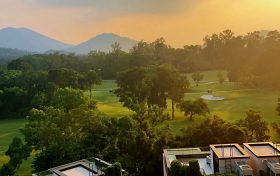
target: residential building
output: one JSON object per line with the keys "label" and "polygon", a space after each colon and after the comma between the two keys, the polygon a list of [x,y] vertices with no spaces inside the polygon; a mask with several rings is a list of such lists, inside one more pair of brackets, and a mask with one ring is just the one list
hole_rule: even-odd
{"label": "residential building", "polygon": [[256,142],[254,143],[245,143],[241,145],[237,144],[214,144],[209,146],[209,148],[191,148],[169,149],[165,149],[163,152],[163,166],[164,176],[169,176],[170,167],[173,160],[177,160],[187,166],[190,160],[197,160],[200,166],[200,170],[203,175],[207,175],[217,173],[222,173],[235,172],[239,176],[250,176],[254,175],[257,176],[261,175],[274,176],[280,176],[280,154],[279,145],[268,142]]}
{"label": "residential building", "polygon": [[[34,176],[103,176],[106,174],[101,171],[101,168],[109,166],[111,166],[111,164],[107,162],[97,158],[92,158],[88,159],[85,159],[77,161],[63,165],[48,169],[49,170],[45,171],[31,175]],[[123,173],[126,173],[124,172],[126,171],[122,170]]]}

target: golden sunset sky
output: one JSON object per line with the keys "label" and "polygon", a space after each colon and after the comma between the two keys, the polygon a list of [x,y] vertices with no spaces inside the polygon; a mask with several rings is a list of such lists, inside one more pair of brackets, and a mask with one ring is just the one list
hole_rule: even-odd
{"label": "golden sunset sky", "polygon": [[132,38],[138,40],[152,41],[160,37],[164,37],[168,43],[175,47],[181,47],[187,44],[201,44],[204,36],[208,34],[217,33],[225,29],[231,29],[237,34],[245,34],[252,31],[259,30],[280,30],[280,0],[0,0],[0,28],[9,27],[26,27],[56,39],[72,44],[77,44],[97,35],[101,33],[114,33]]}

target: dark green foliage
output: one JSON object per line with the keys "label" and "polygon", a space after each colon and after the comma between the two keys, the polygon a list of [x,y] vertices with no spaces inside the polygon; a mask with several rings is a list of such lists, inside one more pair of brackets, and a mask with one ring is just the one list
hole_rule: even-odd
{"label": "dark green foliage", "polygon": [[49,81],[54,83],[57,86],[61,88],[68,87],[76,88],[80,88],[81,87],[79,83],[81,75],[80,74],[80,73],[71,69],[56,69],[54,70],[50,70],[48,73],[48,79]]}
{"label": "dark green foliage", "polygon": [[[82,73],[69,69],[58,69],[54,70],[51,70],[47,72],[43,71],[33,71],[27,72],[8,70],[0,70],[0,117],[24,117],[28,112],[32,108],[38,108],[41,106],[53,105],[57,107],[61,107],[63,103],[65,106],[64,108],[72,108],[67,106],[75,106],[84,102],[85,97],[82,91],[78,91],[79,93],[76,97],[66,96],[65,94],[71,93],[72,96],[75,91],[74,89],[90,89],[90,93],[94,84],[101,84],[101,79],[98,74],[94,71],[90,71],[86,73]],[[94,101],[91,100],[91,104],[92,104],[94,108]],[[66,105],[66,100],[69,103]],[[64,96],[63,94],[62,90],[64,90]],[[65,87],[69,87],[66,90]],[[60,96],[56,95],[60,94]],[[78,95],[80,99],[77,97]]]}
{"label": "dark green foliage", "polygon": [[25,108],[27,103],[28,103],[28,95],[26,91],[18,87],[8,87],[10,88],[5,88],[2,90],[0,90],[0,116],[3,115],[10,116],[15,115],[15,112],[21,112],[18,114],[25,115],[26,111],[24,108]]}
{"label": "dark green foliage", "polygon": [[170,140],[170,134],[168,129],[158,129],[152,126],[147,122],[138,122],[129,117],[119,119],[106,117],[97,111],[89,108],[85,105],[67,111],[51,107],[46,107],[40,110],[36,108],[32,110],[28,119],[28,123],[22,131],[25,137],[27,144],[40,151],[36,156],[33,164],[36,171],[41,171],[59,165],[80,159],[95,156],[100,157],[109,162],[114,161],[120,161],[127,171],[136,175],[152,175],[163,171],[160,164],[161,160],[162,151]]}
{"label": "dark green foliage", "polygon": [[189,161],[189,166],[183,164],[178,160],[174,160],[171,162],[171,166],[169,172],[171,176],[201,176],[199,163],[198,162],[197,160],[193,160]]}
{"label": "dark green foliage", "polygon": [[181,147],[208,146],[211,144],[230,143],[242,143],[248,141],[247,136],[246,129],[243,128],[235,125],[235,124],[227,122],[219,117],[216,116],[212,118],[207,118],[200,121],[195,122],[190,126],[182,130],[182,134],[176,137],[176,141],[174,145],[177,147]]}
{"label": "dark green foliage", "polygon": [[2,168],[0,170],[0,175],[3,176],[14,176],[15,175],[15,171],[14,166],[10,163],[6,163],[4,164],[3,164]]}
{"label": "dark green foliage", "polygon": [[184,112],[185,116],[187,116],[189,115],[190,120],[193,120],[193,116],[196,115],[205,115],[206,113],[210,113],[210,111],[207,104],[203,99],[200,98],[194,101],[182,101],[182,102],[178,104],[178,106],[180,109],[180,110]]}
{"label": "dark green foliage", "polygon": [[198,161],[196,160],[193,160],[189,161],[189,168],[190,176],[200,176],[201,175],[200,171],[200,167]]}
{"label": "dark green foliage", "polygon": [[260,113],[252,110],[249,110],[247,113],[246,111],[247,117],[238,121],[237,120],[237,125],[246,128],[246,134],[249,142],[250,141],[254,141],[258,142],[267,141],[270,137],[268,134],[269,130],[267,122],[264,121],[262,115],[261,117]]}
{"label": "dark green foliage", "polygon": [[60,108],[68,110],[73,109],[87,103],[88,101],[87,97],[85,96],[83,91],[81,90],[80,90],[67,87],[65,88],[58,88],[54,94],[53,99],[52,97],[51,105],[57,108]]}
{"label": "dark green foliage", "polygon": [[22,140],[20,138],[16,137],[14,137],[14,138],[8,149],[5,154],[10,158],[9,162],[3,165],[0,171],[1,176],[13,176],[15,173],[17,168],[21,165],[22,161],[27,159],[30,155],[31,151],[31,147],[30,147],[27,145],[23,144]]}
{"label": "dark green foliage", "polygon": [[113,165],[109,166],[105,169],[105,176],[122,176],[122,167],[120,163],[118,162],[114,163]]}
{"label": "dark green foliage", "polygon": [[134,111],[138,114],[144,114],[148,111],[149,112],[156,110],[155,113],[159,116],[163,116],[162,111],[167,108],[167,98],[170,98],[172,102],[172,119],[174,119],[174,114],[175,104],[181,101],[183,97],[189,86],[189,83],[186,77],[182,76],[178,71],[167,66],[156,66],[152,67],[146,68],[143,67],[131,69],[126,71],[119,74],[117,78],[117,84],[120,87],[113,92],[119,97],[119,101],[123,103],[124,106]]}
{"label": "dark green foliage", "polygon": [[137,68],[129,70],[128,70],[119,74],[117,78],[117,85],[120,87],[113,92],[119,97],[119,101],[123,103],[123,107],[124,106],[134,111],[138,114],[142,114],[145,113],[147,106],[147,99],[149,95],[149,82],[147,70],[144,68]]}
{"label": "dark green foliage", "polygon": [[173,160],[171,163],[170,172],[171,176],[178,176],[182,175],[182,165],[180,161],[178,160]]}

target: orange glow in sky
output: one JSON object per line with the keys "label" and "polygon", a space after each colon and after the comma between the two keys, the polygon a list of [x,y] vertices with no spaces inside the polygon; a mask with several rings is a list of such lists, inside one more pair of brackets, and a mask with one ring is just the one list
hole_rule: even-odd
{"label": "orange glow in sky", "polygon": [[56,39],[72,44],[77,44],[97,35],[101,33],[108,32],[130,37],[137,40],[152,41],[160,37],[164,37],[170,45],[177,47],[181,47],[187,44],[201,44],[202,40],[205,35],[219,32],[225,29],[231,29],[237,34],[245,34],[252,31],[259,30],[280,30],[280,0],[177,0],[79,0],[0,0],[0,28],[9,27],[26,27]]}

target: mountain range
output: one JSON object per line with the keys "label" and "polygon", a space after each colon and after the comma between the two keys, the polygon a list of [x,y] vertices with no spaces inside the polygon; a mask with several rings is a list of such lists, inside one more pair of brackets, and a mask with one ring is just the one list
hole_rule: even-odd
{"label": "mountain range", "polygon": [[122,37],[118,35],[110,33],[106,33],[98,35],[80,44],[76,45],[71,45],[49,37],[29,29],[25,28],[15,28],[7,27],[9,28],[4,28],[0,30],[0,48],[5,48],[16,49],[25,51],[30,52],[44,53],[50,51],[56,51],[69,52],[79,54],[88,54],[92,50],[97,50],[107,52],[109,52],[112,44],[117,41],[121,46],[124,51],[129,51],[130,48],[138,42],[127,37]]}

